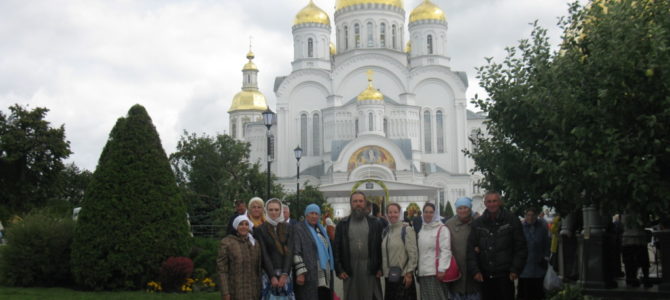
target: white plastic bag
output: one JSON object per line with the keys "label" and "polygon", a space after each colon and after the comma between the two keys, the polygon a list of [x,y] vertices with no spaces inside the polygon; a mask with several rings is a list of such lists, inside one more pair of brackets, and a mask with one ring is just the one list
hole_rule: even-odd
{"label": "white plastic bag", "polygon": [[562,284],[561,280],[551,265],[548,265],[547,271],[544,278],[543,282],[543,286],[545,290],[550,291],[554,290],[559,289],[561,288]]}

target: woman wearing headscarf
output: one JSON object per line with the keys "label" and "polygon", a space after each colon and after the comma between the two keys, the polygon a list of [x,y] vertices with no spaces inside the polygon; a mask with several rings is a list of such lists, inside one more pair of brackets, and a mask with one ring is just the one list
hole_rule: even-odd
{"label": "woman wearing headscarf", "polygon": [[456,212],[456,217],[450,218],[446,223],[451,235],[451,249],[461,273],[461,278],[449,284],[449,299],[458,300],[479,300],[480,296],[479,292],[481,288],[479,282],[475,281],[472,274],[469,274],[466,267],[467,263],[467,244],[469,235],[471,231],[471,223],[473,219],[472,206],[472,199],[465,197],[461,197],[455,202]]}
{"label": "woman wearing headscarf", "polygon": [[240,215],[234,219],[233,223],[236,233],[232,235],[228,235],[221,241],[217,261],[218,272],[220,276],[220,289],[223,300],[257,300],[260,296],[261,248],[250,232],[253,227],[253,223],[248,219],[246,215]]}
{"label": "woman wearing headscarf", "polygon": [[330,240],[325,229],[319,222],[321,211],[318,205],[311,204],[306,207],[304,215],[306,219],[294,226],[294,246],[293,250],[294,254],[294,262],[296,273],[295,287],[296,299],[301,300],[329,300],[333,299],[333,281],[334,259]]}
{"label": "woman wearing headscarf", "polygon": [[[439,214],[435,209],[435,205],[431,203],[426,203],[423,208],[422,218],[423,224],[419,232],[418,239],[419,260],[418,265],[418,281],[420,286],[421,300],[440,300],[447,299],[448,291],[448,284],[437,279],[443,277],[445,270],[449,267],[451,258],[451,253],[450,234],[448,229],[441,223]],[[439,249],[435,250],[439,239]]]}
{"label": "woman wearing headscarf", "polygon": [[272,198],[267,201],[264,208],[265,214],[265,222],[256,229],[254,234],[260,243],[262,251],[262,266],[264,271],[262,275],[262,284],[261,299],[272,299],[277,296],[282,297],[288,300],[295,299],[291,277],[291,272],[293,256],[292,234],[291,225],[284,222],[284,218],[282,208],[282,204],[280,200],[276,198]]}
{"label": "woman wearing headscarf", "polygon": [[253,197],[249,202],[247,206],[247,216],[249,220],[253,223],[254,227],[258,228],[265,221],[264,214],[264,202],[261,198],[257,197]]}
{"label": "woman wearing headscarf", "polygon": [[[416,288],[413,278],[413,273],[417,265],[417,249],[416,236],[414,230],[402,222],[401,217],[401,207],[396,203],[390,203],[387,207],[386,215],[390,225],[383,230],[382,251],[382,266],[385,279],[385,300],[417,300]],[[396,274],[399,269],[401,271],[398,277],[391,275],[391,271]]]}

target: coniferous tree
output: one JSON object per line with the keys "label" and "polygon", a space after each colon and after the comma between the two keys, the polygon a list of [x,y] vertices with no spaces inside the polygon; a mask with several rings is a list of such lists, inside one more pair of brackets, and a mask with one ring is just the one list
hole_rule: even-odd
{"label": "coniferous tree", "polygon": [[186,209],[178,190],[175,178],[155,128],[144,107],[135,104],[129,111],[127,117],[119,119],[110,134],[84,198],[75,233],[72,255],[72,269],[76,282],[83,287],[95,289],[134,289],[142,287],[148,281],[156,278],[161,263],[169,256],[184,256],[190,248],[189,230],[186,220]]}

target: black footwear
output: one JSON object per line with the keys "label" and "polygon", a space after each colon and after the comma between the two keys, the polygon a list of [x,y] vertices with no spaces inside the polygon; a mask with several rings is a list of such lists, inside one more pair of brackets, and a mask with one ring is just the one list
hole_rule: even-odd
{"label": "black footwear", "polygon": [[639,287],[640,285],[640,281],[637,279],[633,279],[635,280],[626,280],[626,282],[627,286],[632,287]]}

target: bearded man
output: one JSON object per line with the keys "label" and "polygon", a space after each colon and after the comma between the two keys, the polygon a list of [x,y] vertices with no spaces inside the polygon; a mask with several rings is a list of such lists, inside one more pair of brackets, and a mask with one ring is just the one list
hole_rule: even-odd
{"label": "bearded man", "polygon": [[380,279],[382,272],[381,240],[383,228],[377,218],[368,215],[366,211],[366,198],[364,193],[356,191],[350,196],[351,214],[340,221],[336,227],[334,251],[335,267],[337,275],[344,283],[344,300],[383,300],[382,295]]}

